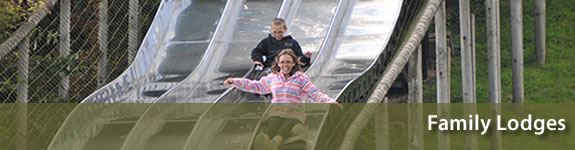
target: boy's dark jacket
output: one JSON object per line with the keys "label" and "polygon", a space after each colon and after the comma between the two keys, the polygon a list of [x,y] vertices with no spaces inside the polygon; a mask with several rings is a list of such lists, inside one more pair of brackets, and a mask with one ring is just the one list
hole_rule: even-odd
{"label": "boy's dark jacket", "polygon": [[[252,49],[251,57],[253,61],[259,61],[263,63],[266,68],[271,67],[274,60],[278,53],[282,50],[287,48],[291,48],[300,59],[303,64],[302,68],[309,66],[310,62],[310,58],[304,56],[299,43],[295,40],[289,35],[285,37],[278,41],[270,34],[267,35],[269,36],[260,41],[256,48]],[[266,60],[267,61],[263,62],[262,56],[266,56]]]}

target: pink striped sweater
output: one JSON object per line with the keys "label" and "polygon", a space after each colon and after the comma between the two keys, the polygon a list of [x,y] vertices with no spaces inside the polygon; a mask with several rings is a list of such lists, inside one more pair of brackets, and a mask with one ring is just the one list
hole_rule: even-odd
{"label": "pink striped sweater", "polygon": [[263,77],[258,81],[236,78],[233,79],[235,87],[243,91],[254,93],[265,94],[272,93],[272,103],[306,103],[303,96],[306,96],[313,101],[317,103],[333,103],[336,101],[323,93],[311,83],[309,78],[302,72],[298,71],[299,72],[294,73],[290,78],[286,80],[284,75],[280,73],[272,73],[265,77]]}
{"label": "pink striped sweater", "polygon": [[265,77],[263,77],[258,81],[237,78],[233,79],[235,87],[243,91],[254,93],[265,94],[272,93],[272,103],[284,103],[274,105],[266,114],[264,117],[267,118],[273,116],[284,118],[290,118],[297,119],[304,124],[306,116],[302,105],[292,103],[306,103],[304,96],[305,96],[317,103],[332,103],[337,102],[333,99],[329,98],[329,96],[321,92],[311,83],[309,78],[302,72],[297,71],[290,78],[286,80],[284,75],[280,73],[272,73]]}

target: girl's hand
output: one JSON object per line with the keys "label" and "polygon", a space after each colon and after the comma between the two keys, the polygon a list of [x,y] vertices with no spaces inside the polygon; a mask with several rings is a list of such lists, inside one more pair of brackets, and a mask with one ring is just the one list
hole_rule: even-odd
{"label": "girl's hand", "polygon": [[230,85],[234,84],[234,82],[232,78],[229,78],[224,81],[224,85]]}

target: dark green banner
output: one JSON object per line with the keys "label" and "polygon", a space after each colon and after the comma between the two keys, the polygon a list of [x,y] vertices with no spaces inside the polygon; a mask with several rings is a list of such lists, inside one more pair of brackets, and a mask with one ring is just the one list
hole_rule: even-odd
{"label": "dark green banner", "polygon": [[259,149],[339,149],[343,147],[354,149],[404,149],[413,148],[436,149],[464,149],[468,148],[489,149],[572,149],[574,145],[575,134],[570,131],[575,123],[575,104],[503,104],[499,105],[483,104],[335,104],[156,104],[1,104],[0,109],[0,128],[0,145],[5,149],[40,149],[69,150],[124,149]]}

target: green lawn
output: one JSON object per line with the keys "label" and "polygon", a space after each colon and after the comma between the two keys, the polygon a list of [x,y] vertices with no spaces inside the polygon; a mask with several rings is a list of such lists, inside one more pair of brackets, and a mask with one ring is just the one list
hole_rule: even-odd
{"label": "green lawn", "polygon": [[[546,0],[546,17],[547,21],[546,36],[546,65],[537,65],[534,52],[534,21],[532,16],[534,8],[532,0],[525,0],[523,4],[524,70],[524,83],[525,103],[532,103],[553,102],[566,103],[571,103],[575,102],[575,28],[575,1],[567,0]],[[501,71],[502,101],[509,104],[512,100],[512,71],[510,17],[509,0],[504,0],[500,2],[501,28]],[[478,15],[476,27],[476,64],[477,102],[484,103],[488,101],[487,51],[484,15]],[[461,76],[461,58],[458,56],[452,57],[451,86],[452,102],[461,102],[462,97]],[[424,97],[426,102],[435,102],[436,98],[435,93],[435,79],[426,82],[424,88]],[[454,43],[457,48],[460,45]]]}

